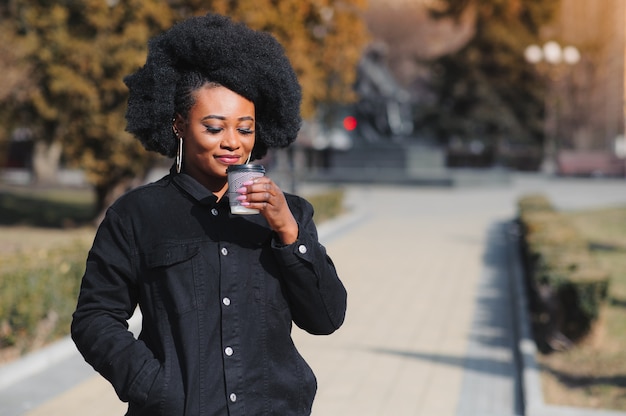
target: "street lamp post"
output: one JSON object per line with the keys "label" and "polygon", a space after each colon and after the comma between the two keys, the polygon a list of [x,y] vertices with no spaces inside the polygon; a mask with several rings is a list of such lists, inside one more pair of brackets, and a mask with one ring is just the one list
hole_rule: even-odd
{"label": "street lamp post", "polygon": [[531,45],[526,48],[524,52],[525,59],[532,64],[538,66],[544,61],[546,64],[543,72],[547,75],[548,86],[550,90],[545,98],[547,116],[545,125],[546,137],[544,141],[543,158],[541,169],[544,173],[553,174],[557,172],[558,143],[560,110],[559,97],[555,97],[556,90],[555,86],[562,74],[562,68],[573,65],[579,62],[580,58],[580,54],[577,48],[573,46],[567,46],[563,47],[554,41],[549,41],[542,46],[536,45]]}

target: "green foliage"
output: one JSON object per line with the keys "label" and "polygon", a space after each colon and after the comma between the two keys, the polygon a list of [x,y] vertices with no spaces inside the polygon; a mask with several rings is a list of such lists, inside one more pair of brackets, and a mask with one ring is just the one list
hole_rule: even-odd
{"label": "green foliage", "polygon": [[431,108],[423,108],[422,121],[445,143],[454,140],[468,141],[476,139],[493,148],[521,145],[536,147],[542,144],[544,110],[543,87],[534,70],[524,59],[524,50],[527,45],[537,43],[539,28],[551,19],[558,4],[558,0],[491,0],[476,2],[469,2],[465,0],[442,0],[434,14],[440,17],[457,16],[469,10],[476,15],[475,34],[468,44],[454,54],[444,56],[432,63],[434,75],[433,88],[438,100]]}
{"label": "green foliage", "polygon": [[353,87],[356,77],[356,67],[368,38],[366,27],[361,15],[366,7],[366,0],[324,0],[318,1],[304,0],[245,0],[241,1],[223,0],[215,0],[208,2],[201,2],[205,9],[232,16],[236,20],[243,21],[253,28],[270,32],[283,44],[301,83],[303,90],[302,112],[305,117],[311,117],[320,103],[344,103],[354,99]]}
{"label": "green foliage", "polygon": [[127,92],[121,78],[141,65],[145,59],[146,45],[149,37],[172,24],[174,16],[167,4],[157,0],[147,1],[134,0],[121,2],[109,2],[98,0],[49,2],[41,0],[22,0],[13,2],[6,10],[8,27],[12,28],[15,48],[22,51],[21,60],[31,71],[31,76],[14,89],[27,91],[17,100],[4,100],[3,105],[5,116],[13,122],[7,128],[26,126],[32,130],[36,140],[48,143],[62,143],[64,159],[68,165],[83,169],[91,183],[98,189],[110,189],[125,178],[143,175],[154,157],[143,151],[140,144],[124,131],[125,123],[124,116]]}
{"label": "green foliage", "polygon": [[568,212],[567,217],[581,233],[589,243],[591,253],[603,267],[611,273],[611,301],[617,304],[625,304],[626,298],[626,206],[616,206],[598,209]]}
{"label": "green foliage", "polygon": [[[565,214],[557,211],[545,196],[538,194],[533,194],[518,199],[519,221],[523,232],[522,245],[530,287],[534,290],[535,294],[540,298],[539,292],[554,294],[561,316],[551,316],[550,320],[557,321],[558,330],[573,339],[577,339],[588,332],[592,325],[599,317],[600,309],[608,294],[610,274],[591,254],[588,242]],[[535,302],[545,302],[545,299],[535,299]]]}
{"label": "green foliage", "polygon": [[3,6],[0,5],[0,18],[2,22],[0,25],[0,75],[0,120],[0,161],[0,167],[7,158],[8,142],[12,128],[17,125],[19,120],[16,120],[16,114],[6,105],[2,103],[21,103],[31,92],[32,87],[28,82],[33,68],[24,59],[27,50],[15,47],[18,39],[13,26],[5,15]]}
{"label": "green foliage", "polygon": [[521,215],[527,215],[530,213],[538,211],[541,212],[550,212],[555,211],[549,199],[543,194],[537,193],[539,194],[528,194],[524,196],[518,200],[518,208]]}
{"label": "green foliage", "polygon": [[[536,356],[542,371],[545,399],[547,403],[572,406],[580,406],[620,410],[626,409],[626,385],[621,375],[626,374],[626,352],[623,347],[626,343],[626,321],[624,317],[626,302],[626,206],[617,206],[563,212],[590,244],[591,254],[611,276],[608,299],[601,307],[600,316],[585,341],[564,353],[540,355]],[[602,298],[592,292],[601,288],[589,288],[589,300]]]}
{"label": "green foliage", "polygon": [[75,306],[81,279],[84,269],[87,247],[78,243],[73,245],[47,250],[40,250],[33,253],[14,253],[0,257],[0,348],[8,346],[16,346],[25,351],[31,348],[36,341],[40,343],[49,341],[68,333],[71,316]]}
{"label": "green foliage", "polygon": [[344,199],[345,193],[343,189],[334,189],[323,192],[314,194],[310,196],[307,196],[307,200],[313,205],[315,213],[314,218],[317,224],[340,215],[344,212]]}
{"label": "green foliage", "polygon": [[64,160],[69,165],[83,169],[96,190],[99,210],[125,189],[133,178],[141,178],[159,156],[144,151],[139,142],[124,131],[127,91],[122,79],[145,63],[148,39],[185,17],[210,11],[226,13],[235,19],[244,21],[254,28],[270,31],[283,43],[303,86],[303,113],[310,116],[319,102],[344,101],[351,98],[356,65],[363,45],[367,39],[360,13],[365,6],[365,0],[333,1],[257,1],[139,0],[117,1],[94,0],[74,1],[17,0],[0,6],[3,22],[0,33],[17,52],[0,56],[2,63],[20,62],[28,76],[17,78],[0,90],[0,121],[5,121],[6,132],[25,125],[33,130],[36,140],[48,143],[62,143]]}

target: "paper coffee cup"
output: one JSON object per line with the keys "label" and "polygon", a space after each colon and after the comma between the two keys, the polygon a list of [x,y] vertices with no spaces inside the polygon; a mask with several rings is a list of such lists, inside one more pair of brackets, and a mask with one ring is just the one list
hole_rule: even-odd
{"label": "paper coffee cup", "polygon": [[240,165],[231,165],[227,168],[228,184],[228,193],[230,208],[232,214],[258,214],[259,210],[246,207],[241,205],[241,201],[236,198],[240,195],[236,191],[242,187],[245,182],[252,180],[257,177],[261,177],[265,175],[265,169],[262,165],[250,164],[244,164]]}

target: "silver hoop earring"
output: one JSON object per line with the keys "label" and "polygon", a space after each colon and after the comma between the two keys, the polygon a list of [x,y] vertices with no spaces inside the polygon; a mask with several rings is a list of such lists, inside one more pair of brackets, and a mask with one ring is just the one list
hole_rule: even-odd
{"label": "silver hoop earring", "polygon": [[177,173],[180,173],[182,168],[183,150],[183,139],[182,137],[178,137],[179,140],[177,153],[176,156],[176,169]]}

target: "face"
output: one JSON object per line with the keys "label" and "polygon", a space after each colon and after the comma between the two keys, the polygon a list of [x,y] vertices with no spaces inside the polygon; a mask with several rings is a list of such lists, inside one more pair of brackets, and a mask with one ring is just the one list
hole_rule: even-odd
{"label": "face", "polygon": [[252,102],[232,91],[222,86],[205,86],[196,92],[196,100],[189,113],[186,121],[178,114],[174,124],[183,140],[183,170],[221,198],[227,187],[227,179],[226,170],[229,165],[245,163],[252,151],[255,141],[255,108]]}

